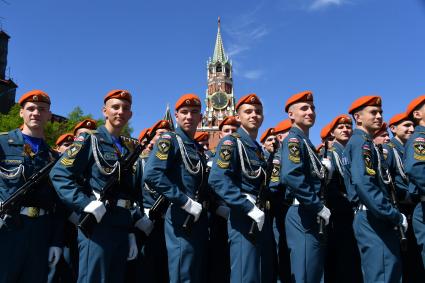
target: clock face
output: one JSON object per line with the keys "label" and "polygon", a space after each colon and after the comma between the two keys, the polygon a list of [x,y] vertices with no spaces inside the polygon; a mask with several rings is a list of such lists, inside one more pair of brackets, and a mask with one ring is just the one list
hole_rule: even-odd
{"label": "clock face", "polygon": [[212,106],[216,109],[222,109],[226,107],[228,103],[228,98],[226,94],[226,93],[221,92],[217,92],[212,95],[211,100]]}

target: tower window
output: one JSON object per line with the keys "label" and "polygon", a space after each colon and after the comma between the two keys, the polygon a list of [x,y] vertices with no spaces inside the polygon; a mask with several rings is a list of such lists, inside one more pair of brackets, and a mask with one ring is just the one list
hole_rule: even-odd
{"label": "tower window", "polygon": [[221,74],[222,70],[222,65],[220,64],[219,63],[216,67],[216,72],[219,73],[220,72]]}

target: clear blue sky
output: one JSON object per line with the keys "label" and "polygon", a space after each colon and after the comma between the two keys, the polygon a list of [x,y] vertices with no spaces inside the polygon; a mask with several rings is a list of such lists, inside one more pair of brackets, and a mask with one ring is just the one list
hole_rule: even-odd
{"label": "clear blue sky", "polygon": [[314,143],[318,143],[320,129],[338,114],[345,113],[353,100],[362,95],[379,94],[383,99],[384,117],[387,121],[392,115],[405,110],[409,101],[425,92],[425,2],[421,0],[402,1],[388,0],[284,0],[204,1],[194,0],[166,1],[92,0],[56,1],[52,0],[26,1],[0,0],[0,15],[3,29],[11,36],[9,48],[9,64],[11,76],[19,86],[17,98],[28,90],[38,88],[47,91],[53,100],[52,109],[56,114],[65,115],[78,105],[86,112],[100,118],[103,97],[110,89],[123,88],[130,90],[134,97],[132,125],[135,137],[141,129],[151,125],[163,116],[167,102],[172,106],[180,94],[192,92],[204,98],[206,87],[206,60],[212,55],[217,31],[217,17],[221,16],[225,51],[233,61],[235,94],[237,99],[247,93],[255,92],[262,98],[265,108],[265,120],[262,130],[275,124],[287,116],[283,109],[285,101],[291,94],[308,89],[314,91],[317,110],[317,121],[310,135]]}

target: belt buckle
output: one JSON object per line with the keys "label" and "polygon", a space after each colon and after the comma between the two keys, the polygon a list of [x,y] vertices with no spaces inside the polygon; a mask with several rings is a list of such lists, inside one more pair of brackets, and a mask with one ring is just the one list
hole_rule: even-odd
{"label": "belt buckle", "polygon": [[32,218],[39,217],[40,213],[40,208],[36,207],[28,207],[28,217]]}

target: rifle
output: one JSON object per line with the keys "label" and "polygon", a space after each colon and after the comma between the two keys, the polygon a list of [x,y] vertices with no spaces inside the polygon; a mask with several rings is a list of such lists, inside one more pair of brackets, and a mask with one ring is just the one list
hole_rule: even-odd
{"label": "rifle", "polygon": [[[393,181],[391,174],[390,174],[388,165],[385,158],[382,158],[383,161],[385,165],[384,170],[385,168],[385,175],[387,176],[382,176],[383,181],[387,186],[388,191],[390,196],[390,200],[394,208],[400,211],[398,203],[398,201],[396,193],[396,187]],[[405,234],[405,232],[401,224],[398,224],[396,227],[399,232],[401,250],[406,252],[407,248],[407,238]],[[377,147],[381,156],[383,156],[383,149],[382,144],[378,144]]]}
{"label": "rifle", "polygon": [[[321,188],[320,187],[319,197],[322,204],[326,206],[326,202],[327,182],[327,171],[325,167],[325,175],[322,181]],[[325,221],[323,218],[319,217],[319,230],[318,234],[321,239],[325,239],[326,235],[326,228],[325,230],[326,225]],[[324,159],[328,159],[328,142],[325,138],[324,145],[324,153],[323,155]]]}
{"label": "rifle", "polygon": [[[263,211],[264,209],[265,198],[266,190],[268,190],[270,184],[272,172],[274,167],[273,162],[274,156],[277,151],[279,143],[276,139],[273,145],[273,150],[270,154],[267,160],[267,162],[265,174],[265,180],[261,187],[257,196],[255,205],[261,210]],[[248,234],[250,238],[254,241],[255,241],[256,230],[257,231],[258,230],[258,226],[255,220],[252,220],[250,228]]]}
{"label": "rifle", "polygon": [[[210,169],[208,165],[205,170],[205,174],[204,172],[201,172],[202,176],[200,177],[202,178],[200,187],[199,188],[196,192],[194,199],[198,203],[201,198],[200,194],[204,191],[204,187],[206,187],[206,184],[207,182]],[[182,228],[188,232],[189,234],[190,232],[195,219],[193,215],[188,213],[183,224],[182,223]]]}
{"label": "rifle", "polygon": [[4,215],[8,214],[8,212],[13,211],[17,204],[21,201],[23,197],[34,189],[36,185],[40,183],[49,173],[51,169],[54,165],[56,163],[56,159],[51,161],[41,169],[35,173],[19,188],[2,203],[0,207],[0,218],[3,218]]}
{"label": "rifle", "polygon": [[[140,143],[136,146],[135,150],[119,163],[120,168],[121,169],[117,171],[129,172],[127,171],[132,168],[133,164],[138,160],[139,156],[145,147]],[[94,227],[97,223],[96,219],[93,214],[89,213],[82,214],[82,219],[79,223],[78,226],[84,234],[88,237],[91,235]],[[121,173],[117,172],[109,178],[107,182],[103,187],[101,191],[99,201],[104,202],[109,192],[112,191],[115,186],[119,181]]]}

